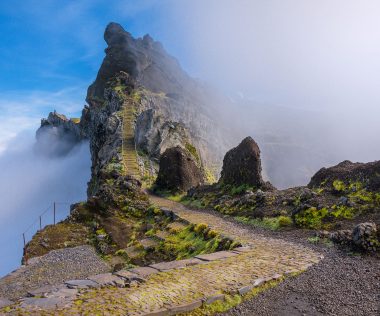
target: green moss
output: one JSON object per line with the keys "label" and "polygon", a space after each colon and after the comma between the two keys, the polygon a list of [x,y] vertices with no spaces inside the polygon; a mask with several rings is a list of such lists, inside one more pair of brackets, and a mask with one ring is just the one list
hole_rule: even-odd
{"label": "green moss", "polygon": [[314,237],[310,237],[306,240],[309,240],[307,241],[313,244],[316,244],[320,242],[320,237],[316,236],[312,236]]}
{"label": "green moss", "polygon": [[271,230],[277,230],[281,228],[290,226],[292,225],[292,221],[290,217],[281,215],[282,216],[274,217],[264,217],[263,219],[253,218],[255,219],[244,217],[235,217],[236,220],[242,223]]}
{"label": "green moss", "polygon": [[241,296],[237,294],[233,295],[225,295],[225,299],[216,301],[209,305],[204,304],[199,308],[191,312],[184,314],[190,316],[196,316],[213,315],[217,313],[221,313],[225,312],[234,307],[240,304],[244,301],[252,298],[263,292],[272,288],[276,286],[284,280],[284,278],[280,278],[282,279],[267,282],[260,286],[254,288],[249,292],[245,295]]}
{"label": "green moss", "polygon": [[237,187],[233,186],[230,190],[231,195],[239,195],[249,190],[253,190],[253,187],[250,186],[246,184],[242,184],[244,185],[241,185]]}
{"label": "green moss", "polygon": [[344,192],[346,189],[346,187],[343,181],[337,180],[336,179],[333,183],[333,187],[335,191],[340,192]]}
{"label": "green moss", "polygon": [[205,175],[205,176],[207,184],[213,184],[217,182],[217,180],[214,174],[210,169],[206,168],[204,169]]}
{"label": "green moss", "polygon": [[210,253],[214,252],[218,249],[219,245],[221,239],[219,235],[218,235],[211,239],[207,240],[204,237],[202,233],[197,233],[190,225],[177,233],[169,235],[161,245],[160,244],[161,251],[178,260],[183,259],[190,258],[196,255],[203,253]]}
{"label": "green moss", "polygon": [[133,100],[138,103],[140,103],[142,98],[141,93],[140,91],[136,90],[134,92],[133,90],[132,96]]}
{"label": "green moss", "polygon": [[329,213],[334,217],[338,219],[351,219],[354,217],[355,213],[355,209],[351,207],[348,207],[343,205],[337,206],[336,205],[332,206],[332,208],[333,211]]}
{"label": "green moss", "polygon": [[204,223],[200,223],[196,225],[195,224],[194,231],[198,234],[202,234],[208,227],[208,225]]}
{"label": "green moss", "polygon": [[282,215],[277,218],[279,227],[288,227],[292,225],[293,224],[292,219],[288,216],[287,216]]}
{"label": "green moss", "polygon": [[80,122],[80,118],[70,118],[71,121],[75,124],[79,124]]}
{"label": "green moss", "polygon": [[195,146],[188,142],[185,145],[185,147],[195,159],[199,164],[200,162],[200,158],[198,154],[197,150]]}
{"label": "green moss", "polygon": [[318,209],[314,207],[312,207],[299,213],[295,215],[295,222],[298,226],[306,228],[315,229],[320,229],[322,226],[322,221],[329,213],[328,209],[326,208]]}

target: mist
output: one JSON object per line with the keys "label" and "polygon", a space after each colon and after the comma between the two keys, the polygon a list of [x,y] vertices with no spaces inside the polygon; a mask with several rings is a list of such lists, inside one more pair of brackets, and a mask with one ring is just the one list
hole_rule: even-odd
{"label": "mist", "polygon": [[1,172],[0,183],[1,200],[0,219],[0,248],[2,252],[0,264],[0,276],[4,275],[19,266],[21,262],[23,247],[22,233],[27,230],[25,235],[28,242],[39,227],[38,215],[48,209],[47,213],[42,218],[42,225],[51,224],[53,220],[52,203],[57,201],[57,221],[64,219],[69,213],[70,204],[85,200],[87,183],[90,178],[90,157],[89,146],[87,142],[82,143],[73,148],[68,154],[62,157],[50,157],[36,150],[34,132],[25,132],[20,134],[7,144],[7,148],[0,156],[0,168]]}
{"label": "mist", "polygon": [[172,33],[166,37],[167,42],[179,39],[178,53],[187,56],[184,67],[194,76],[211,83],[231,98],[233,106],[229,109],[219,106],[219,110],[226,113],[230,124],[237,127],[236,145],[243,134],[251,136],[258,141],[262,151],[265,175],[279,188],[307,184],[310,178],[319,168],[332,165],[344,160],[366,162],[380,159],[379,123],[380,111],[380,2],[375,0],[314,0],[310,1],[292,0],[270,0],[266,1],[244,0],[213,0],[205,1],[196,0],[189,2],[178,2],[172,5],[169,18],[165,23]]}

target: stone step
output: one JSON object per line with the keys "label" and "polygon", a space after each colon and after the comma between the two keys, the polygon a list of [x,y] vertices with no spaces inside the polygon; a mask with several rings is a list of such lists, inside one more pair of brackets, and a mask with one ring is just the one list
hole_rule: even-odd
{"label": "stone step", "polygon": [[199,255],[195,256],[195,258],[205,261],[212,261],[224,259],[238,255],[239,254],[231,251],[220,251],[218,252],[217,252],[209,254]]}

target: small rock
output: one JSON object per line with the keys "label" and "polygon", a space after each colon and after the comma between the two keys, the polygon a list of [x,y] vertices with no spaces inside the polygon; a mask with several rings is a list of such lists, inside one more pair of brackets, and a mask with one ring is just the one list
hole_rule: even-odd
{"label": "small rock", "polygon": [[70,280],[65,282],[68,288],[75,289],[75,288],[82,289],[91,288],[95,288],[100,286],[99,284],[91,280]]}

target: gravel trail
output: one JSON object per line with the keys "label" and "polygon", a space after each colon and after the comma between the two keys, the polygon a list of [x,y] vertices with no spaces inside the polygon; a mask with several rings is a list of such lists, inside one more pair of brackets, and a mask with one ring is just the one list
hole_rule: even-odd
{"label": "gravel trail", "polygon": [[256,296],[224,314],[225,315],[321,315],[352,315],[359,316],[380,315],[380,261],[374,258],[355,256],[349,256],[332,251],[323,260],[298,277],[288,279],[278,286]]}
{"label": "gravel trail", "polygon": [[85,245],[83,246],[54,250],[43,256],[31,259],[29,264],[20,268],[0,279],[0,297],[5,297],[11,299],[15,299],[26,295],[28,291],[39,288],[46,285],[52,285],[59,284],[66,280],[75,279],[82,279],[95,274],[109,272],[110,268],[96,253],[93,247]]}

